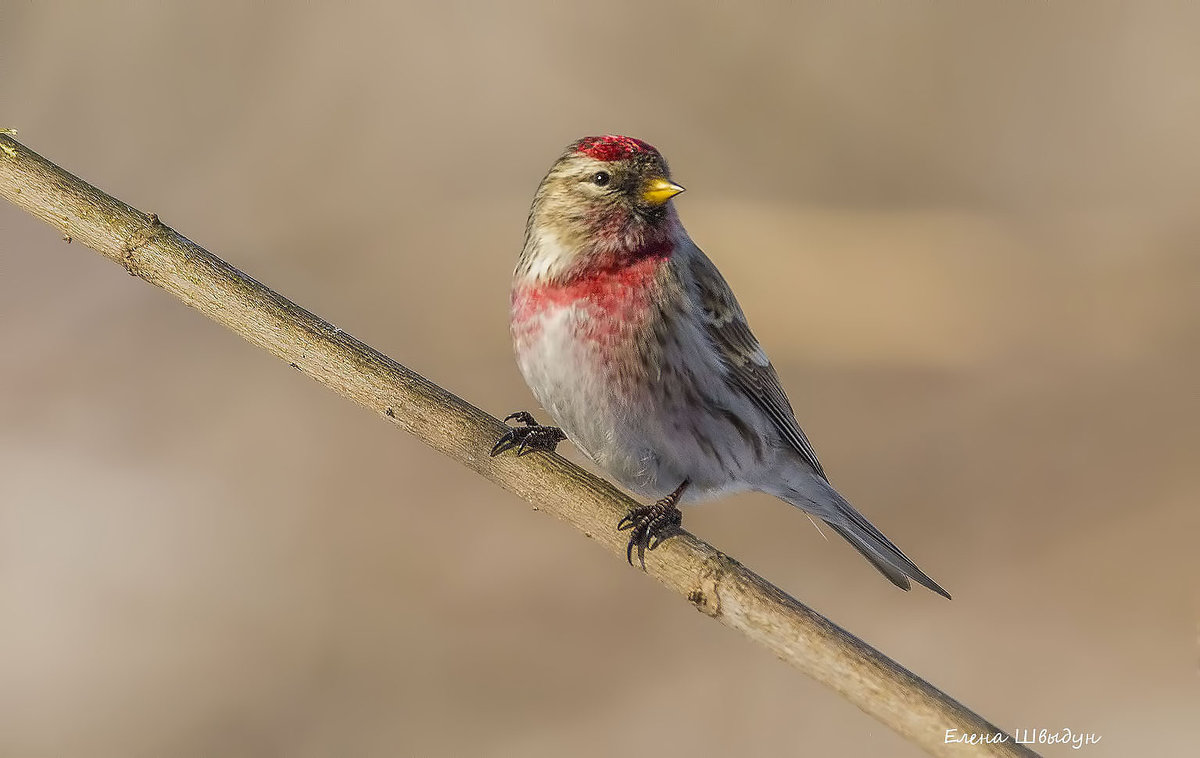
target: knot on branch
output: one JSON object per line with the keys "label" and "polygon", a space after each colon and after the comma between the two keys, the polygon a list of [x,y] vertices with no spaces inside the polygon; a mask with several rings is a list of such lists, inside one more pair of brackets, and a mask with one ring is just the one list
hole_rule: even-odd
{"label": "knot on branch", "polygon": [[136,253],[154,241],[166,231],[166,227],[160,221],[157,214],[151,213],[145,225],[132,233],[122,246],[122,264],[131,276],[145,279],[145,273],[139,269],[135,257]]}
{"label": "knot on branch", "polygon": [[722,553],[718,551],[704,560],[697,574],[697,584],[688,592],[688,600],[694,604],[699,611],[711,617],[717,618],[722,612],[719,586],[732,564],[737,563]]}

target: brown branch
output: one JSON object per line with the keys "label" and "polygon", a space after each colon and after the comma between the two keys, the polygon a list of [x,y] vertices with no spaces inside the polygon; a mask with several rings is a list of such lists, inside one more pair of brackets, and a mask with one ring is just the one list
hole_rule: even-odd
{"label": "brown branch", "polygon": [[[159,287],[339,393],[378,414],[536,506],[563,519],[625,561],[625,537],[613,527],[634,502],[611,485],[554,454],[489,458],[488,449],[505,428],[499,421],[312,314],[163,225],[155,215],[144,213],[92,187],[0,132],[0,195],[86,246],[125,267],[129,273]],[[706,614],[740,632],[827,686],[934,756],[1031,756],[1036,755],[971,710],[693,535],[683,532],[647,555],[647,572]],[[948,730],[1005,741],[974,745],[946,742]]]}

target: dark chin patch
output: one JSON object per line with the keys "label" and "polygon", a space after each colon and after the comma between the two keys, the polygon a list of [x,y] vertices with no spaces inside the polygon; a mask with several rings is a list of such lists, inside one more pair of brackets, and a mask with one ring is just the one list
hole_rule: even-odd
{"label": "dark chin patch", "polygon": [[643,203],[638,203],[633,206],[634,215],[642,221],[654,227],[666,217],[666,204],[655,205],[651,205]]}

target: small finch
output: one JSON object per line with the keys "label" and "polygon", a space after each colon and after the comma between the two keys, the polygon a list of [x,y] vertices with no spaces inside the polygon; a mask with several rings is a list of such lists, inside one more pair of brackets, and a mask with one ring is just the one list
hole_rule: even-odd
{"label": "small finch", "polygon": [[560,427],[541,426],[525,411],[508,416],[520,422],[496,443],[492,456],[516,447],[518,455],[533,449],[552,449],[565,438],[629,490],[657,501],[634,509],[617,526],[631,531],[626,558],[656,547],[683,518],[677,504],[747,490],[769,493],[823,520],[896,585],[907,591],[912,579],[942,596],[951,597],[833,488],[797,420],[772,365],[748,327],[742,310],[722,275],[684,230],[671,200],[684,189],[671,180],[667,164],[655,147],[628,136],[586,137],[570,145],[539,184],[527,223],[524,248],[515,270],[511,301],[511,331],[519,367],[534,396]]}

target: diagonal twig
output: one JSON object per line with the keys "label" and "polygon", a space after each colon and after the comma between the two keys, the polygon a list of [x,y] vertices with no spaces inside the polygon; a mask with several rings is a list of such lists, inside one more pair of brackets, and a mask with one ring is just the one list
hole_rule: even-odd
{"label": "diagonal twig", "polygon": [[[487,450],[506,427],[492,417],[252,279],[147,214],[108,195],[23,146],[0,129],[0,195],[74,239],[123,266],[130,274],[157,286],[346,397],[388,419],[431,446],[542,509],[566,521],[625,561],[625,540],[614,524],[636,503],[609,484],[554,454],[491,458]],[[867,713],[936,756],[1037,756],[979,715],[703,541],[684,531],[647,555],[647,572],[703,612],[769,649],[785,661],[833,689]]]}

